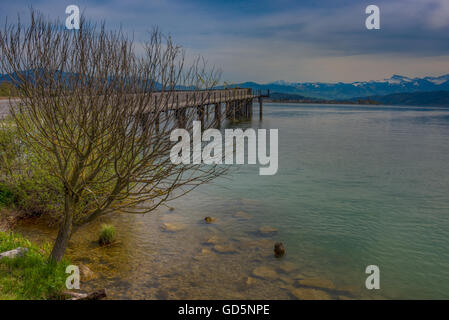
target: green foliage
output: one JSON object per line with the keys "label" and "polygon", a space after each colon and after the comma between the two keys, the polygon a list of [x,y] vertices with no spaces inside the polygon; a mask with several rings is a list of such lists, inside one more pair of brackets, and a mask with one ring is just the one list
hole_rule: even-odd
{"label": "green foliage", "polygon": [[65,260],[56,264],[48,259],[50,250],[48,245],[38,246],[21,236],[10,233],[0,232],[0,252],[12,250],[19,247],[28,248],[28,252],[23,257],[9,258],[3,258],[0,262],[0,299],[17,299],[21,300],[34,299],[51,299],[59,298],[61,292],[64,288],[67,275],[65,270],[69,262]]}
{"label": "green foliage", "polygon": [[101,227],[99,238],[99,241],[100,245],[105,245],[109,244],[113,242],[115,237],[115,227],[111,225],[105,224],[104,223]]}
{"label": "green foliage", "polygon": [[4,81],[0,83],[0,96],[3,97],[7,97],[14,96],[17,94],[17,90],[14,85],[6,81]]}
{"label": "green foliage", "polygon": [[[4,205],[13,207],[28,215],[46,215],[56,222],[61,221],[64,203],[64,188],[61,180],[56,176],[54,167],[56,162],[49,153],[47,158],[41,153],[39,159],[34,149],[40,147],[36,145],[26,145],[20,138],[19,131],[14,121],[9,118],[0,122],[0,183],[13,194],[8,194],[9,200]],[[93,183],[80,194],[80,200],[74,209],[74,218],[75,222],[81,221],[95,209],[96,201],[95,195],[110,194],[115,186],[113,179],[107,178],[114,174],[114,167],[105,165],[99,172],[100,182]],[[94,153],[91,157],[98,157]]]}
{"label": "green foliage", "polygon": [[62,186],[58,179],[52,175],[45,161],[40,161],[34,156],[33,152],[20,141],[17,134],[17,129],[14,122],[10,120],[5,120],[0,123],[0,204],[18,209],[29,215],[37,215],[48,214],[57,220],[60,218],[62,202]]}
{"label": "green foliage", "polygon": [[12,204],[13,204],[15,197],[12,191],[4,184],[0,183],[0,207],[3,206],[9,206]]}

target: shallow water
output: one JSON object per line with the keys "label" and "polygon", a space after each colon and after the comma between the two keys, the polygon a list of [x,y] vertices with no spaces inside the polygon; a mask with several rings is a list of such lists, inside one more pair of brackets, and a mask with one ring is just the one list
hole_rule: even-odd
{"label": "shallow water", "polygon": [[[86,264],[97,274],[97,278],[81,285],[83,289],[106,287],[111,298],[143,299],[295,299],[299,290],[308,291],[300,279],[317,279],[331,285],[316,284],[322,297],[337,299],[346,298],[449,298],[449,109],[407,107],[271,104],[265,104],[263,122],[256,118],[238,127],[279,128],[279,172],[274,176],[258,176],[258,165],[237,166],[229,175],[201,188],[170,204],[175,210],[161,209],[145,216],[123,215],[109,216],[84,227],[73,236],[68,253],[72,261]],[[117,227],[118,243],[101,249],[96,242],[100,224],[105,221]],[[17,230],[36,240],[50,240],[56,235],[53,230],[27,222]],[[380,290],[366,290],[365,285],[365,267],[374,264],[380,267]],[[273,244],[282,240],[288,253],[281,259],[273,257]],[[269,277],[253,276],[254,269],[262,266],[275,270]],[[277,232],[264,236],[257,230],[263,226],[275,227]],[[163,228],[163,223],[171,223],[182,230],[167,233]],[[203,222],[205,215],[218,218],[212,225]]]}

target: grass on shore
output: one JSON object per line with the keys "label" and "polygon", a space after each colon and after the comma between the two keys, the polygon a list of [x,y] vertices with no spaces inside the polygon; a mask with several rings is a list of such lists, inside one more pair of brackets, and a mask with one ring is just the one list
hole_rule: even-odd
{"label": "grass on shore", "polygon": [[56,264],[48,261],[50,251],[48,245],[38,246],[21,236],[12,233],[0,232],[0,253],[14,249],[18,247],[28,248],[28,252],[22,257],[12,258],[4,258],[0,260],[0,300],[27,300],[50,299],[59,299],[61,296],[61,292],[65,287],[65,282],[68,275],[65,273],[66,267],[69,263],[66,260]]}

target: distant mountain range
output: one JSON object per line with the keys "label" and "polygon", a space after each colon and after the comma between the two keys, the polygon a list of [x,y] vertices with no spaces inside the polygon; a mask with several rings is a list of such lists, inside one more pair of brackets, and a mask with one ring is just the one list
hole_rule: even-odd
{"label": "distant mountain range", "polygon": [[382,95],[363,97],[359,97],[348,99],[322,99],[306,97],[298,94],[280,93],[276,92],[270,93],[270,101],[275,102],[285,102],[308,103],[331,104],[363,104],[376,105],[374,104],[391,105],[418,106],[444,106],[449,107],[449,91],[434,91],[424,92],[403,93],[398,93],[386,95]]}
{"label": "distant mountain range", "polygon": [[402,93],[398,93],[381,96],[373,96],[359,98],[362,100],[367,100],[367,99],[386,105],[397,105],[420,106],[449,106],[449,91],[433,91],[429,92],[420,92]]}
{"label": "distant mountain range", "polygon": [[[273,100],[303,101],[306,102],[326,102],[330,103],[363,101],[369,104],[373,103],[413,105],[449,105],[449,74],[436,77],[410,78],[405,76],[395,75],[390,78],[379,81],[372,81],[345,83],[299,82],[287,82],[281,80],[266,84],[261,84],[254,82],[248,82],[231,85],[236,87],[249,88],[256,90],[270,90]],[[55,78],[58,74],[61,79],[67,79],[77,75],[63,72],[55,71]],[[14,74],[10,76],[0,74],[0,83],[3,81],[11,81],[11,77],[17,79],[18,75]],[[33,78],[38,70],[22,71],[22,75]],[[192,88],[178,86],[177,89],[187,90]],[[160,88],[160,83],[155,83],[156,90]]]}
{"label": "distant mountain range", "polygon": [[248,82],[236,84],[236,86],[258,90],[265,90],[269,89],[272,92],[296,94],[311,98],[336,100],[337,99],[350,99],[360,97],[381,96],[399,93],[425,92],[436,91],[449,91],[449,74],[436,77],[413,78],[397,75],[395,75],[390,78],[379,81],[374,81],[343,83],[301,82],[296,83],[292,82],[278,81],[266,84],[261,84],[253,82]]}

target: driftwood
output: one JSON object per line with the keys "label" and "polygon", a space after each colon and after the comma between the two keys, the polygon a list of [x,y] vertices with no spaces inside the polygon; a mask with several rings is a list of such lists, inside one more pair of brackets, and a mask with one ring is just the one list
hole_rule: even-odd
{"label": "driftwood", "polygon": [[106,297],[107,296],[105,288],[88,293],[79,293],[67,291],[62,292],[63,295],[71,297],[67,300],[98,300]]}
{"label": "driftwood", "polygon": [[6,252],[0,253],[0,260],[6,257],[9,258],[21,257],[25,255],[25,254],[28,250],[28,248],[25,248],[19,247],[17,248]]}

